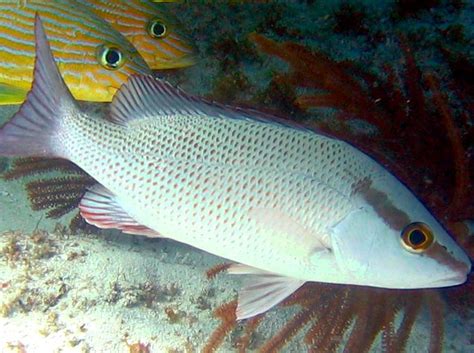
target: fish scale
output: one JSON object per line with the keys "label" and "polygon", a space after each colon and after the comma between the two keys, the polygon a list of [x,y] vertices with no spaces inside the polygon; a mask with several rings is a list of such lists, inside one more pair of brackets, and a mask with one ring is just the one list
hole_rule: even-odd
{"label": "fish scale", "polygon": [[38,17],[36,21],[36,76],[27,100],[9,123],[0,129],[0,155],[56,156],[69,159],[97,180],[98,184],[85,194],[79,206],[81,214],[88,222],[103,228],[116,228],[128,233],[170,238],[240,263],[229,268],[229,273],[250,275],[239,294],[236,317],[240,319],[252,317],[271,308],[309,281],[364,285],[388,288],[430,288],[464,283],[471,267],[469,258],[416,197],[399,181],[379,164],[347,143],[307,130],[269,121],[270,117],[254,111],[227,107],[189,95],[160,80],[147,76],[132,76],[113,99],[106,119],[87,115],[81,111],[61,79]]}
{"label": "fish scale", "polygon": [[[239,261],[245,256],[246,262],[264,269],[270,269],[275,262],[282,264],[281,273],[294,276],[307,277],[315,270],[308,265],[308,258],[285,259],[280,253],[284,246],[276,245],[281,251],[269,252],[280,259],[261,257],[273,247],[269,239],[285,237],[265,233],[248,215],[252,208],[273,208],[287,214],[299,223],[306,224],[314,233],[324,234],[326,230],[321,220],[331,223],[336,222],[354,206],[348,197],[334,190],[327,181],[334,181],[321,168],[335,163],[332,159],[322,158],[322,165],[317,168],[307,160],[313,156],[300,157],[300,165],[308,168],[298,168],[294,165],[255,163],[262,149],[257,148],[267,135],[261,134],[262,140],[256,138],[248,150],[253,153],[242,153],[242,146],[220,149],[205,138],[219,135],[201,123],[202,134],[191,127],[197,141],[201,144],[202,154],[198,156],[194,155],[188,146],[201,149],[190,141],[183,143],[182,134],[175,128],[180,126],[190,129],[189,117],[167,118],[152,122],[140,120],[126,127],[107,124],[101,120],[94,120],[85,118],[65,120],[70,124],[62,127],[65,131],[75,132],[64,139],[68,158],[90,173],[96,180],[110,190],[120,190],[115,194],[128,213],[139,222],[167,237],[189,244],[199,243],[200,247],[210,252],[216,252],[216,243],[222,256]],[[280,130],[279,139],[273,142],[289,148],[278,150],[280,158],[291,151],[293,145],[282,143],[305,137],[321,148],[331,142],[328,138],[318,136],[306,131],[292,130],[277,126],[267,126],[257,121],[233,120],[226,125],[240,131],[239,124],[246,124],[248,129],[255,129],[262,125],[271,130]],[[245,246],[239,254],[233,245],[236,239],[253,244],[255,259],[249,259]],[[168,148],[158,148],[151,144],[145,149],[141,141],[155,141],[166,137],[162,143]],[[145,217],[139,210],[143,208],[151,210]],[[341,152],[344,146],[334,144],[335,150]],[[326,182],[319,181],[316,177],[327,178]],[[175,136],[168,135],[167,131],[175,131]],[[225,129],[229,135],[233,135],[232,129]],[[238,156],[232,161],[226,161],[231,156]],[[214,153],[206,153],[206,149],[213,149]],[[336,158],[338,154],[328,153]],[[207,117],[200,117],[204,122]]]}
{"label": "fish scale", "polygon": [[[143,119],[134,126],[129,136],[124,137],[130,146],[135,146],[135,153],[153,156],[166,156],[170,158],[181,158],[210,163],[221,163],[239,166],[264,166],[275,170],[282,169],[301,173],[315,178],[332,186],[343,184],[344,194],[350,194],[353,186],[367,178],[376,178],[379,173],[364,160],[356,159],[347,144],[321,135],[316,135],[310,131],[291,129],[279,125],[239,119],[226,120],[215,116],[170,116],[163,119]],[[350,169],[350,174],[345,171]]]}

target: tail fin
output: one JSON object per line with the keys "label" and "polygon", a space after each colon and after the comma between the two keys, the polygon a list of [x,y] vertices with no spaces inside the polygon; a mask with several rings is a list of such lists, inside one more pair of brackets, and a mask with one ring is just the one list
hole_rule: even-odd
{"label": "tail fin", "polygon": [[34,69],[34,77],[32,87],[25,101],[13,118],[0,129],[0,155],[7,156],[25,156],[66,157],[61,150],[60,139],[57,138],[61,128],[61,121],[65,115],[78,110],[75,100],[69,91],[56,65],[40,18],[36,13],[35,20],[35,41],[36,57]]}

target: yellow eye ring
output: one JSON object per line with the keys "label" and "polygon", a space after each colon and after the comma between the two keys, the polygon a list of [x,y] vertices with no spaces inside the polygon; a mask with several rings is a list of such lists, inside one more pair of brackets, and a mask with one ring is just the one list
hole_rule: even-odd
{"label": "yellow eye ring", "polygon": [[117,46],[106,44],[102,44],[97,49],[97,59],[100,64],[104,67],[109,70],[116,70],[123,66],[126,61],[126,57],[122,50]]}
{"label": "yellow eye ring", "polygon": [[168,33],[167,32],[167,28],[166,24],[159,19],[157,18],[153,18],[155,19],[150,20],[147,25],[147,30],[150,36],[154,38],[161,38],[165,37]]}
{"label": "yellow eye ring", "polygon": [[433,234],[430,228],[424,223],[419,222],[415,222],[408,225],[402,230],[401,234],[401,238],[402,244],[407,250],[418,253],[423,252],[431,246],[434,240]]}

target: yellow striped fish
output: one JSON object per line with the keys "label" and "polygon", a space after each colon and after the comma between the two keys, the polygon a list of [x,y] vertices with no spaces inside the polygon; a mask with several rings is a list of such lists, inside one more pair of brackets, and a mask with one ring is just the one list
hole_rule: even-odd
{"label": "yellow striped fish", "polygon": [[120,32],[135,46],[149,66],[153,69],[171,69],[185,67],[195,64],[194,48],[184,34],[179,31],[180,25],[172,15],[148,1],[134,0],[122,0],[118,1],[102,0],[78,0],[84,4],[89,4],[95,13],[109,22],[114,28]]}
{"label": "yellow striped fish", "polygon": [[31,86],[35,54],[34,41],[34,16],[37,11],[41,16],[62,76],[76,99],[91,101],[110,101],[117,90],[127,79],[131,73],[151,73],[150,69],[135,48],[118,32],[105,21],[93,13],[86,7],[73,1],[34,1],[0,0],[0,104],[17,104],[22,102]]}

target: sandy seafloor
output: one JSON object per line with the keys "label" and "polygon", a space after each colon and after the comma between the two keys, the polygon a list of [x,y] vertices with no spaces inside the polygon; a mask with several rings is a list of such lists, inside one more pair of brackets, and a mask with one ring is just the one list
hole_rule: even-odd
{"label": "sandy seafloor", "polygon": [[[66,225],[69,219],[49,220],[41,212],[31,211],[23,187],[24,180],[7,182],[0,180],[0,334],[0,352],[130,352],[129,344],[140,342],[148,344],[151,352],[198,352],[219,322],[211,316],[213,308],[236,297],[239,279],[223,274],[212,280],[206,279],[205,270],[223,260],[190,247],[167,240],[149,239],[107,231],[100,234],[72,234],[56,224]],[[249,6],[221,5],[174,5],[170,8],[182,19],[184,31],[192,34],[200,53],[200,60],[195,67],[170,75],[170,80],[195,93],[210,94],[217,78],[225,73],[219,65],[222,55],[215,52],[219,38],[230,35],[239,38],[256,29],[274,9],[256,8]],[[368,63],[393,59],[399,48],[388,38],[384,45],[371,46],[361,36],[343,37],[330,34],[331,12],[337,2],[323,1],[318,5],[288,5],[288,13],[283,12],[279,25],[298,27],[299,32],[313,34],[298,40],[304,44],[323,49],[335,57],[357,59]],[[463,319],[451,312],[446,315],[445,352],[473,352],[474,319],[472,313]],[[268,82],[270,69],[266,69],[267,61],[254,63],[243,56],[238,65],[255,86]],[[425,352],[429,330],[425,315],[421,315],[408,344],[407,352]],[[388,31],[394,31],[386,14],[390,1],[381,1],[378,6],[369,5],[371,26]],[[429,48],[437,31],[433,30],[418,44],[423,60],[422,65],[436,66],[436,56]],[[430,12],[402,23],[409,31],[424,31],[432,26]],[[273,331],[282,324],[289,313],[279,310],[270,315],[260,332]],[[469,22],[472,7],[453,18],[448,8],[439,10],[442,15],[439,27],[450,21]],[[16,107],[0,107],[0,120],[8,119]],[[306,347],[297,343],[285,347],[284,352],[304,352]],[[219,350],[223,352],[236,350],[227,341]],[[234,99],[244,100],[248,95],[244,92],[234,92]],[[472,27],[467,25],[466,36],[472,39]],[[444,75],[443,67],[439,65],[436,69],[440,76]],[[16,247],[17,253],[11,257],[11,245]],[[280,37],[289,41],[288,33]],[[35,229],[46,231],[33,233]],[[270,28],[267,35],[273,35]]]}

